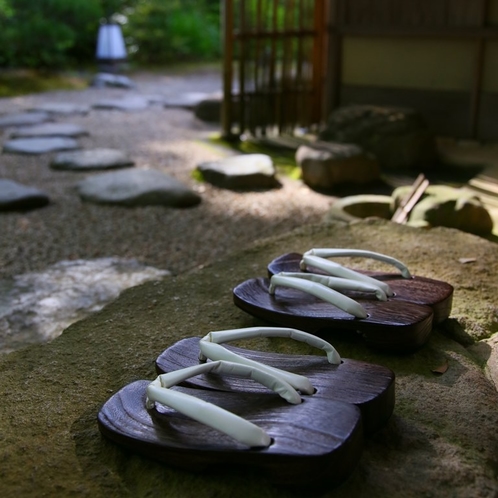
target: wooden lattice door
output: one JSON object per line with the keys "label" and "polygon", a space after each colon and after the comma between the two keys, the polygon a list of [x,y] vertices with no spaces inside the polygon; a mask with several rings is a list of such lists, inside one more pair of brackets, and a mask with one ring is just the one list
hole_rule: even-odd
{"label": "wooden lattice door", "polygon": [[308,128],[320,123],[322,115],[327,0],[224,0],[224,86],[223,129],[225,136],[241,135],[247,133],[257,136],[288,133],[293,134],[297,128]]}

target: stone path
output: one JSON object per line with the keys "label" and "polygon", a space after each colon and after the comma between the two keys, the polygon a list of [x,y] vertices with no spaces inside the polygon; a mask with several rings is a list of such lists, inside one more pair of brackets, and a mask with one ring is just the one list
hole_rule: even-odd
{"label": "stone path", "polygon": [[[109,258],[98,260],[60,262],[43,272],[16,276],[14,281],[0,280],[0,320],[3,324],[0,334],[0,353],[8,352],[31,343],[50,340],[60,334],[64,328],[89,313],[100,309],[109,301],[116,298],[121,290],[148,280],[168,275],[169,271],[143,267],[136,262]],[[90,135],[86,129],[74,123],[51,121],[58,118],[87,115],[93,109],[132,111],[142,111],[152,104],[160,104],[169,108],[176,99],[178,107],[186,107],[184,102],[192,102],[192,93],[165,101],[165,96],[157,94],[130,94],[118,99],[105,99],[89,105],[66,102],[42,102],[21,113],[7,113],[0,116],[0,127],[10,131],[9,138],[3,142],[3,153],[38,155],[81,148],[76,138]],[[158,205],[177,207],[189,207],[200,203],[201,197],[176,179],[159,171],[134,168],[126,171],[91,176],[77,184],[77,190],[82,200],[99,204],[110,204],[128,207]],[[52,170],[81,171],[116,169],[133,167],[135,163],[125,152],[117,149],[99,147],[60,153],[50,161]],[[37,188],[6,179],[0,179],[0,211],[26,211],[43,207],[50,203],[49,195]],[[131,79],[117,75],[98,74],[93,81],[94,86],[101,88],[107,86],[131,89],[137,87]]]}

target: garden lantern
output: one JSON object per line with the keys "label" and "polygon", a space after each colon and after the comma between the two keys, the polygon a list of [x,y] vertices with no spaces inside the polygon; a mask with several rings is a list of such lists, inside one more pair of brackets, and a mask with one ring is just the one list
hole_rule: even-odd
{"label": "garden lantern", "polygon": [[126,49],[122,32],[120,25],[115,23],[108,23],[106,24],[102,24],[99,29],[97,41],[96,58],[101,63],[113,65],[126,59],[127,55]]}

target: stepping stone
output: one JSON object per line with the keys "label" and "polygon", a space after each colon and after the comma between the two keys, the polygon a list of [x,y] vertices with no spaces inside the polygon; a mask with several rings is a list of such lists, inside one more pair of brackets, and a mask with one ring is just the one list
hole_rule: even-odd
{"label": "stepping stone", "polygon": [[88,135],[88,131],[78,125],[66,123],[43,123],[43,124],[20,128],[11,134],[11,138],[46,137],[76,137],[86,135]]}
{"label": "stepping stone", "polygon": [[134,162],[123,152],[115,149],[99,148],[69,152],[64,152],[57,155],[51,163],[50,168],[58,170],[82,170],[105,169],[121,168],[133,166]]}
{"label": "stepping stone", "polygon": [[40,104],[33,108],[32,107],[32,111],[46,112],[50,114],[56,114],[65,115],[78,114],[82,115],[86,114],[90,111],[90,107],[85,105],[81,105],[69,103],[48,102]]}
{"label": "stepping stone", "polygon": [[26,186],[11,180],[4,179],[0,179],[0,211],[23,210],[28,210],[46,206],[49,202],[49,198],[47,194],[33,187]]}
{"label": "stepping stone", "polygon": [[43,112],[22,112],[24,113],[6,114],[0,116],[0,127],[14,127],[32,125],[39,124],[51,120],[50,114]]}
{"label": "stepping stone", "polygon": [[134,96],[132,97],[127,97],[119,99],[108,99],[100,101],[93,105],[93,108],[97,109],[112,110],[133,111],[142,110],[148,107],[149,103],[146,99],[140,96]]}
{"label": "stepping stone", "polygon": [[125,76],[108,73],[97,73],[94,77],[91,83],[91,86],[99,88],[107,87],[128,88],[135,88],[135,83],[129,78]]}
{"label": "stepping stone", "polygon": [[154,170],[129,169],[117,172],[113,172],[92,176],[76,185],[80,196],[83,200],[99,204],[111,204],[131,207],[136,206],[161,205],[175,207],[189,207],[199,204],[201,199],[197,194],[175,179],[161,172]]}
{"label": "stepping stone", "polygon": [[173,96],[163,97],[163,105],[167,108],[176,108],[193,109],[201,102],[213,96],[213,94],[202,92],[189,92],[180,94]]}
{"label": "stepping stone", "polygon": [[218,161],[201,163],[196,169],[201,173],[205,181],[222,188],[231,189],[262,189],[273,188],[281,186],[275,176],[276,172],[272,160],[269,155],[259,154],[250,154],[231,157]]}
{"label": "stepping stone", "polygon": [[366,184],[377,180],[380,176],[380,168],[376,159],[364,153],[359,146],[352,144],[331,143],[325,142],[318,142],[307,145],[301,145],[296,152],[296,162],[301,168],[303,181],[312,188],[323,189],[329,189],[342,184]]}
{"label": "stepping stone", "polygon": [[0,318],[2,325],[0,332],[0,352],[4,353],[12,351],[32,343],[40,343],[56,338],[71,324],[86,317],[91,314],[100,310],[107,304],[115,300],[123,290],[149,281],[160,280],[170,275],[169,271],[147,266],[133,259],[109,258],[88,260],[61,261],[47,268],[43,271],[23,274],[10,279],[0,280]]}
{"label": "stepping stone", "polygon": [[5,143],[3,148],[4,152],[27,154],[39,154],[64,150],[70,150],[79,148],[78,142],[71,138],[53,137],[48,137],[44,138],[26,138],[9,140]]}

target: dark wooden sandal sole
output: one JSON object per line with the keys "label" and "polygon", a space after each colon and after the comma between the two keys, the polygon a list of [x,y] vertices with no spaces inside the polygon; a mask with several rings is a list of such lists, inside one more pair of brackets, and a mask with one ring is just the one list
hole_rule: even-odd
{"label": "dark wooden sandal sole", "polygon": [[[428,306],[432,308],[434,314],[433,321],[434,324],[440,323],[449,317],[452,308],[453,288],[449,283],[433,279],[423,277],[415,276],[411,279],[405,279],[400,274],[360,270],[353,268],[356,271],[377,279],[388,284],[396,295],[391,299],[411,302],[416,304]],[[301,272],[300,267],[300,262],[302,258],[302,254],[296,253],[287,253],[273,260],[268,266],[268,273],[270,277],[275,274],[282,272]],[[315,273],[324,274],[321,270],[309,268]],[[344,292],[349,297],[352,293]]]}
{"label": "dark wooden sandal sole", "polygon": [[158,405],[152,411],[145,408],[145,398],[148,381],[137,381],[123,388],[107,401],[98,414],[98,422],[101,433],[111,440],[127,448],[175,467],[193,471],[227,472],[233,466],[244,468],[250,466],[260,471],[272,481],[280,485],[294,487],[329,487],[337,485],[346,479],[354,469],[360,457],[363,444],[361,415],[358,408],[351,404],[311,398],[298,405],[287,404],[278,395],[262,393],[233,393],[175,388],[222,407],[260,426],[271,436],[273,442],[268,448],[258,449],[250,448],[169,408]]}
{"label": "dark wooden sandal sole", "polygon": [[368,315],[366,319],[358,319],[326,302],[306,293],[293,289],[278,287],[274,295],[269,294],[269,279],[257,278],[243,282],[233,289],[233,301],[239,308],[256,317],[279,326],[295,328],[327,338],[339,331],[359,332],[368,345],[381,350],[395,352],[410,352],[416,350],[427,342],[432,329],[433,312],[431,308],[405,301],[378,301],[374,299],[356,299],[365,309]]}
{"label": "dark wooden sandal sole", "polygon": [[[373,433],[385,425],[394,410],[395,402],[395,376],[391,370],[382,366],[344,358],[340,365],[331,365],[325,356],[305,355],[290,355],[249,350],[225,345],[222,346],[237,354],[263,364],[294,373],[306,376],[316,389],[315,397],[355,404],[361,411],[365,433]],[[156,370],[160,374],[188,367],[199,363],[199,337],[192,337],[177,342],[163,352],[156,360]],[[246,379],[208,374],[194,377],[185,382],[184,386],[221,391],[270,393],[270,391],[259,383]],[[302,398],[308,399],[309,395]]]}

